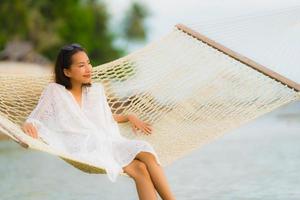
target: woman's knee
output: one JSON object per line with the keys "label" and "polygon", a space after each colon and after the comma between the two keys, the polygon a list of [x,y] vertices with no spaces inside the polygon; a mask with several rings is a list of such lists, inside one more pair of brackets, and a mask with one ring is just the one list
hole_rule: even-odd
{"label": "woman's knee", "polygon": [[147,166],[145,165],[146,164],[140,161],[137,161],[136,166],[135,165],[136,170],[139,174],[146,175],[148,173]]}
{"label": "woman's knee", "polygon": [[142,151],[143,152],[139,152],[136,157],[139,160],[147,164],[151,164],[153,163],[159,165],[158,161],[157,161],[155,156],[151,153],[150,152],[146,152]]}
{"label": "woman's knee", "polygon": [[126,173],[133,178],[149,176],[148,169],[147,171],[147,166],[142,162],[138,160],[134,159],[129,165],[123,168],[125,172]]}

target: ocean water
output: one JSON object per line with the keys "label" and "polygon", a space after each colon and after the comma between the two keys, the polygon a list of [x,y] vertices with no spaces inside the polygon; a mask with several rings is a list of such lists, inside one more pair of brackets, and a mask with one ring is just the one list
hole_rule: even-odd
{"label": "ocean water", "polygon": [[[170,166],[165,167],[165,172],[173,192],[178,200],[300,200],[300,102],[294,102],[256,119],[214,141],[207,144],[185,157],[176,161]],[[46,153],[25,149],[12,141],[0,141],[0,200],[51,200],[55,199],[70,200],[111,200],[115,199],[130,200],[138,199],[135,187],[134,181],[127,177],[119,176],[117,182],[111,183],[105,175],[83,173],[65,162],[59,158]]]}

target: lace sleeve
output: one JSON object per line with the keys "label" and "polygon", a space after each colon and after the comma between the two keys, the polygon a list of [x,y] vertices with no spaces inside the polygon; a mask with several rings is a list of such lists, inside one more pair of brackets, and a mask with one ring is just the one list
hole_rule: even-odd
{"label": "lace sleeve", "polygon": [[106,115],[110,121],[115,122],[111,109],[107,101],[107,100],[104,88],[102,85],[103,84],[99,84],[102,95],[102,101],[104,105],[105,116]]}
{"label": "lace sleeve", "polygon": [[107,123],[106,125],[109,133],[112,138],[117,140],[122,139],[122,140],[124,139],[122,135],[120,134],[120,130],[117,121],[113,118],[113,114],[111,109],[107,101],[107,99],[105,93],[104,87],[100,84],[99,84],[101,88],[100,88],[102,95],[101,99],[102,103],[103,103],[105,116],[103,117],[106,119]]}
{"label": "lace sleeve", "polygon": [[53,85],[50,83],[42,92],[38,102],[36,106],[27,118],[25,122],[31,122],[37,128],[39,128],[43,122],[43,124],[45,124],[53,113],[53,101],[52,103],[53,97]]}

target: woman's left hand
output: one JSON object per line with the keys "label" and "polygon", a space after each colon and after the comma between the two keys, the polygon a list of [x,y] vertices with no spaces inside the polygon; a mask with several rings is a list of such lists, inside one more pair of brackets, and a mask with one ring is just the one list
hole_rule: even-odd
{"label": "woman's left hand", "polygon": [[137,131],[137,130],[141,130],[142,131],[146,134],[148,134],[146,135],[152,134],[152,128],[150,124],[141,120],[133,114],[129,114],[131,115],[128,115],[128,119],[131,124],[133,130],[136,135]]}

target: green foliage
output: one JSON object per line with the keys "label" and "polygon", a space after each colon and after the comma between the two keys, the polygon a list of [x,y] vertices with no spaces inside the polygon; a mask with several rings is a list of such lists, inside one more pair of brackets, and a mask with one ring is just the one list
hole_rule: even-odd
{"label": "green foliage", "polygon": [[123,26],[124,32],[124,37],[129,40],[141,41],[146,39],[146,29],[144,25],[144,21],[150,14],[149,10],[142,4],[137,2],[134,2],[129,9],[126,14],[124,21],[124,28]]}
{"label": "green foliage", "polygon": [[18,39],[31,41],[35,49],[40,53],[45,55],[49,58],[54,61],[60,47],[65,44],[77,42],[86,48],[94,65],[102,64],[117,58],[124,54],[124,50],[113,46],[113,42],[116,37],[109,29],[108,26],[110,16],[104,3],[100,1],[92,0],[5,0],[0,0],[0,22],[1,26],[0,33],[0,49],[4,48],[7,41]]}
{"label": "green foliage", "polygon": [[[0,1],[0,22],[1,26],[0,31],[0,48],[3,49],[6,41],[7,39],[12,37],[21,39],[25,39],[26,35],[26,30],[28,18],[28,14],[24,5],[24,1],[20,0],[2,0],[4,1]],[[17,33],[19,34],[14,34]]]}

